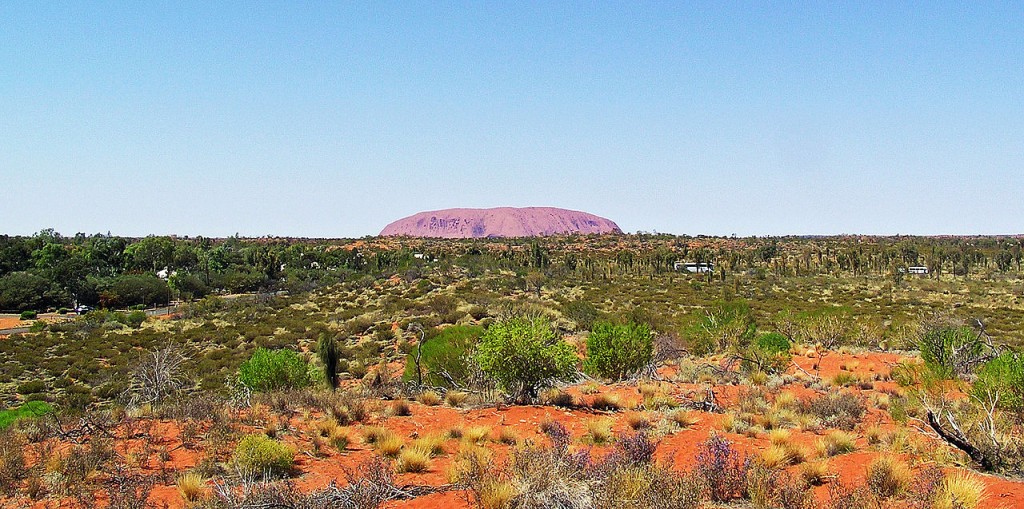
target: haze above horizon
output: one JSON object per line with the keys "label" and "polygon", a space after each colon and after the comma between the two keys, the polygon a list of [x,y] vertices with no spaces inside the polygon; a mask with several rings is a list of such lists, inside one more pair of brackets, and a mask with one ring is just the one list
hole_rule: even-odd
{"label": "haze above horizon", "polygon": [[7,2],[0,8],[0,174],[6,190],[0,203],[1,234],[28,234],[51,227],[65,234],[84,233],[341,237],[373,235],[389,222],[421,211],[460,207],[549,206],[589,212],[615,221],[623,229],[696,235],[933,234],[1024,234],[1024,4],[933,2],[909,5],[878,1],[851,4],[573,3],[467,3],[355,2],[332,4]]}

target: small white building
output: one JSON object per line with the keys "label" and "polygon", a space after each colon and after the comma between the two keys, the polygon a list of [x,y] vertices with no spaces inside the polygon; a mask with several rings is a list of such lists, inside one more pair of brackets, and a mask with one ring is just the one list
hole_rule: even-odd
{"label": "small white building", "polygon": [[925,266],[912,266],[907,268],[910,274],[929,274],[929,268]]}
{"label": "small white building", "polygon": [[705,262],[701,263],[695,262],[684,262],[678,261],[673,264],[674,271],[683,271],[693,273],[710,273],[714,272],[713,262]]}

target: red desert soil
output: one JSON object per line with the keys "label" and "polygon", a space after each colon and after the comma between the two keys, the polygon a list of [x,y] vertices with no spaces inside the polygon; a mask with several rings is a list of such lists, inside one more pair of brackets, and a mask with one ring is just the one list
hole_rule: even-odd
{"label": "red desert soil", "polygon": [[400,236],[454,238],[522,237],[577,233],[582,234],[622,233],[620,228],[610,220],[588,213],[549,207],[532,207],[522,208],[500,207],[487,209],[450,209],[422,212],[396,221],[388,225],[381,231],[380,236]]}
{"label": "red desert soil", "polygon": [[[406,440],[433,434],[445,434],[453,428],[490,427],[492,439],[485,444],[494,452],[494,462],[503,462],[515,447],[498,443],[495,437],[502,427],[510,428],[519,439],[544,444],[548,440],[539,430],[540,422],[555,420],[565,425],[572,435],[574,447],[584,448],[581,442],[588,421],[601,418],[614,418],[614,431],[617,435],[628,430],[625,416],[635,413],[648,414],[656,418],[656,413],[638,409],[618,412],[603,412],[585,408],[565,409],[548,406],[515,406],[467,410],[410,403],[412,416],[371,417],[370,422],[347,427],[351,442],[344,453],[330,448],[322,458],[308,453],[312,448],[313,423],[323,416],[296,414],[289,419],[282,439],[297,450],[295,483],[305,492],[321,488],[334,481],[341,485],[346,483],[346,469],[354,469],[377,453],[361,441],[362,429],[368,425],[383,426]],[[661,439],[655,458],[681,471],[693,468],[699,445],[714,432],[721,433],[745,453],[756,453],[769,445],[767,434],[752,436],[722,432],[723,415],[695,412],[699,420],[694,426],[677,431]],[[859,375],[888,374],[888,367],[903,359],[897,354],[865,353],[851,354],[831,353],[821,361],[822,376],[827,378],[845,370]],[[203,456],[202,449],[182,447],[179,425],[171,421],[152,421],[155,450],[163,448],[172,452],[165,467],[180,472],[193,468]],[[857,437],[857,451],[825,459],[830,470],[848,484],[863,482],[867,465],[876,457],[887,452],[871,448],[862,434]],[[1024,482],[974,473],[986,484],[986,495],[980,507],[986,509],[1024,507]],[[399,474],[395,477],[398,484],[442,486],[448,483],[448,469],[459,449],[458,440],[450,439],[444,443],[446,454],[436,457],[428,471],[420,474]],[[389,502],[385,507],[394,509],[443,507],[447,509],[470,508],[463,492],[448,492],[428,495],[413,500]],[[643,398],[636,385],[616,384],[598,387],[598,393],[613,393],[627,406],[638,404]],[[680,402],[701,393],[701,385],[676,382],[662,382],[657,385],[669,396]],[[155,487],[150,496],[153,502],[166,502],[172,509],[185,506],[173,483]],[[812,452],[816,443],[829,430],[811,431],[792,429],[792,442]],[[869,405],[869,411],[862,421],[891,429],[893,424],[887,413]],[[727,406],[735,403],[742,386],[718,386],[715,390],[720,402]],[[796,362],[805,370],[813,372],[817,356],[795,356]],[[798,383],[778,389],[792,392],[798,397],[808,396],[813,392]],[[909,432],[932,447],[948,447],[935,439],[909,428]],[[118,445],[120,454],[143,447],[142,438]],[[581,393],[578,385],[567,391],[580,401],[591,402],[595,395]],[[148,462],[147,473],[158,473],[160,462],[155,452]],[[826,485],[815,489],[816,498],[823,504],[828,498],[828,489]],[[852,388],[862,393],[879,392],[884,384],[876,383],[873,389]],[[592,447],[594,455],[600,456],[610,451],[610,446]],[[242,427],[245,432],[259,433],[261,427]],[[261,406],[251,412],[266,414],[270,410]],[[800,466],[793,466],[790,471],[798,474]],[[63,451],[70,444],[59,444]],[[792,373],[802,376],[795,368]]]}

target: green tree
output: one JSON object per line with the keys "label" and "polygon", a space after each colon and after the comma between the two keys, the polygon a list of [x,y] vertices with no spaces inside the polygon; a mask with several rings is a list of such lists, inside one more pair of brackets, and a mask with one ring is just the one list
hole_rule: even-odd
{"label": "green tree", "polygon": [[558,381],[572,379],[576,370],[577,358],[573,347],[561,340],[548,319],[537,317],[514,317],[491,324],[481,338],[476,358],[482,370],[496,381],[499,387],[518,402],[529,402],[535,399],[540,389],[550,386]]}
{"label": "green tree", "polygon": [[616,380],[620,380],[641,370],[651,362],[653,354],[653,343],[651,331],[647,325],[630,322],[625,324],[596,323],[587,338],[587,356],[583,363],[584,370],[590,374]]}
{"label": "green tree", "polygon": [[116,278],[100,291],[100,301],[109,307],[125,307],[138,304],[149,305],[166,305],[171,299],[171,290],[167,283],[155,275],[148,274],[133,274],[120,276]]}
{"label": "green tree", "polygon": [[8,274],[0,278],[0,309],[17,311],[34,310],[44,310],[47,306],[64,304],[66,300],[55,286],[47,279],[28,272],[21,271]]}

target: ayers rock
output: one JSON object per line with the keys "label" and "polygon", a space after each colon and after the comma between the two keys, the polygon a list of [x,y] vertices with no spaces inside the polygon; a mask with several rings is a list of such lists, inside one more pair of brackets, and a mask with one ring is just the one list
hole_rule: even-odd
{"label": "ayers rock", "polygon": [[449,238],[522,237],[577,233],[584,234],[623,233],[613,221],[589,213],[549,207],[530,207],[522,208],[500,207],[485,209],[469,209],[461,208],[422,212],[396,221],[388,225],[380,232],[380,236],[403,236]]}

